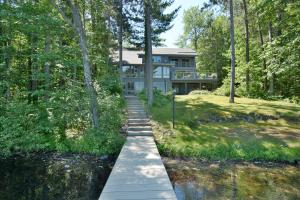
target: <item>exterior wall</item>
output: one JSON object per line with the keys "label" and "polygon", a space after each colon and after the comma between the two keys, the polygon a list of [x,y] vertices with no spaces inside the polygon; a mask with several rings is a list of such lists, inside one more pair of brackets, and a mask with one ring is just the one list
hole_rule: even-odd
{"label": "exterior wall", "polygon": [[[123,88],[126,94],[136,94],[144,89],[144,78],[122,78],[123,86]],[[153,89],[157,89],[162,91],[164,93],[170,91],[172,88],[172,84],[170,80],[171,79],[160,79],[154,78],[153,81]]]}
{"label": "exterior wall", "polygon": [[[165,93],[173,89],[177,90],[178,94],[186,94],[191,91],[195,89],[202,89],[211,90],[217,87],[217,79],[202,79],[198,76],[196,72],[195,57],[187,56],[181,56],[153,55],[153,69],[154,73],[153,82],[153,89],[155,88],[160,90]],[[136,65],[124,64],[122,69],[122,73],[121,75],[123,84],[123,88],[126,94],[135,94],[139,92],[144,89],[144,64],[140,65]],[[142,59],[144,63],[144,58],[142,58]]]}

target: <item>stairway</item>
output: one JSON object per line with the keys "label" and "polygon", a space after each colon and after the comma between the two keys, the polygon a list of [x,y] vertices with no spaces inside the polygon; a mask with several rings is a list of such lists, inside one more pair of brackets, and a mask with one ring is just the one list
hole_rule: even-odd
{"label": "stairway", "polygon": [[159,200],[176,200],[176,196],[169,178],[160,156],[153,137],[152,136],[152,129],[149,120],[141,102],[134,96],[128,96],[126,97],[128,104],[128,136],[109,177],[100,196],[99,200],[143,200],[148,200],[152,199]]}
{"label": "stairway", "polygon": [[126,96],[127,101],[128,119],[128,136],[152,136],[152,130],[151,125],[149,121],[149,119],[146,113],[142,104],[136,96]]}

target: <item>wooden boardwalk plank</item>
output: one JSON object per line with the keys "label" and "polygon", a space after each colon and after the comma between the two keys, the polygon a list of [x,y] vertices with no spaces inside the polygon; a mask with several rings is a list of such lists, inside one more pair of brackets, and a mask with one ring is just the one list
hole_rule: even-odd
{"label": "wooden boardwalk plank", "polygon": [[[101,194],[99,200],[151,200],[176,200],[176,196],[172,186],[165,168],[163,164],[154,140],[153,136],[129,136],[124,145]],[[130,105],[135,104],[139,105],[134,97],[128,99]]]}

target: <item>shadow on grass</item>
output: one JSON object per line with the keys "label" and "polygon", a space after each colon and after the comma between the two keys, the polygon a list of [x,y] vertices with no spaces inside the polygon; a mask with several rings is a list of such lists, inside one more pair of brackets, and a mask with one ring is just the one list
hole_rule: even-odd
{"label": "shadow on grass", "polygon": [[[300,160],[300,145],[290,145],[293,143],[300,143],[300,134],[299,134],[288,129],[284,131],[275,126],[270,127],[270,125],[236,121],[238,122],[207,123],[199,125],[198,119],[206,119],[212,116],[241,116],[246,115],[243,109],[239,108],[232,109],[205,101],[200,101],[195,105],[185,101],[176,101],[176,120],[175,137],[169,138],[165,140],[163,146],[168,154],[175,156],[184,156],[201,157],[210,159],[235,160],[261,160],[284,161],[289,161]],[[162,124],[166,128],[171,129],[171,125],[172,107],[170,103],[163,107],[157,108],[152,108],[153,118]]]}

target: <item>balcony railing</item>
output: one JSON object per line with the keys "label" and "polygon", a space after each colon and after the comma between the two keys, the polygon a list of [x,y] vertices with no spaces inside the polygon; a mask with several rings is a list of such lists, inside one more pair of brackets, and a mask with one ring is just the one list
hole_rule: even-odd
{"label": "balcony railing", "polygon": [[217,80],[217,76],[216,75],[200,74],[196,73],[198,72],[175,72],[177,73],[173,73],[171,77],[172,80]]}

